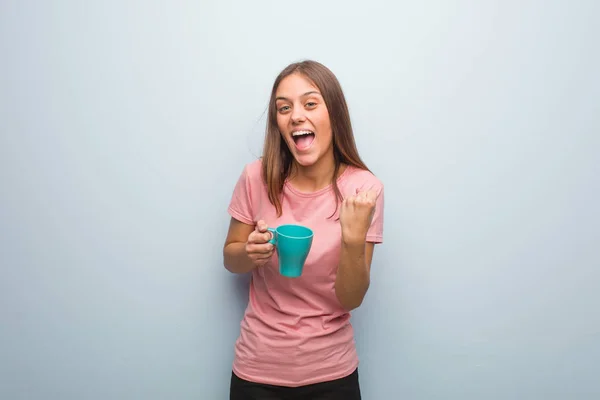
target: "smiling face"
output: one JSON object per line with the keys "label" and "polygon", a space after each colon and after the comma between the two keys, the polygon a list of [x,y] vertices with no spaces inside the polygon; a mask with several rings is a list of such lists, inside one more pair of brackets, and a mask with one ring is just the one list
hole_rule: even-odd
{"label": "smiling face", "polygon": [[333,160],[332,130],[328,110],[319,89],[309,80],[300,74],[295,73],[288,76],[281,81],[276,91],[276,118],[278,129],[296,161],[300,166],[307,167],[313,166],[322,160],[329,157]]}

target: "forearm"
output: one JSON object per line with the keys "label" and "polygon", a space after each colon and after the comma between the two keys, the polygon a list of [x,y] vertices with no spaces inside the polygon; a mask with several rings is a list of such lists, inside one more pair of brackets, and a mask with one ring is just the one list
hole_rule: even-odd
{"label": "forearm", "polygon": [[233,273],[237,273],[241,274],[249,272],[255,268],[253,261],[248,256],[245,248],[247,243],[237,242],[233,242],[224,247],[223,251],[224,265],[227,270]]}
{"label": "forearm", "polygon": [[355,240],[348,240],[342,237],[340,261],[338,267],[335,288],[335,292],[338,299],[341,304],[345,309],[350,310],[357,308],[361,304],[370,284],[369,269],[366,259],[366,241],[363,239]]}

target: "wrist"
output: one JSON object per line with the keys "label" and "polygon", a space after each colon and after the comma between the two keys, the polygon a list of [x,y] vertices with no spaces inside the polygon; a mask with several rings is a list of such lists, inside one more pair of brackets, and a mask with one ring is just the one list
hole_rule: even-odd
{"label": "wrist", "polygon": [[360,245],[364,246],[366,242],[366,234],[355,234],[348,232],[342,232],[342,242],[344,245],[355,246],[360,246]]}

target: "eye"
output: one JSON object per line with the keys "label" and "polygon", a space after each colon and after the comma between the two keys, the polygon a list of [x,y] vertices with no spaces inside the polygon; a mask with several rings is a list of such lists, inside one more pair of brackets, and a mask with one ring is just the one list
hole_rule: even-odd
{"label": "eye", "polygon": [[286,105],[287,106],[283,106],[278,109],[279,112],[282,113],[287,111],[291,108],[290,107]]}
{"label": "eye", "polygon": [[317,103],[313,102],[310,102],[306,103],[306,106],[310,108],[312,108],[316,107]]}

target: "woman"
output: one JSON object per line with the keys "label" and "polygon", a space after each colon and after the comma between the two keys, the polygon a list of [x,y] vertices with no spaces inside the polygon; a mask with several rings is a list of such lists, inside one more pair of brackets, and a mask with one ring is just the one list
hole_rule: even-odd
{"label": "woman", "polygon": [[[355,143],[348,110],[342,90],[334,74],[322,64],[312,61],[291,64],[283,70],[274,82],[269,105],[266,135],[262,158],[246,165],[235,187],[229,207],[231,220],[223,251],[225,267],[232,273],[252,272],[249,299],[236,345],[229,399],[361,399],[358,377],[358,360],[349,313],[361,304],[369,286],[370,267],[375,243],[381,243],[383,238],[383,185],[367,168],[359,156]],[[300,278],[288,278],[280,275],[268,228],[289,223],[304,225],[314,230],[313,243]]]}

